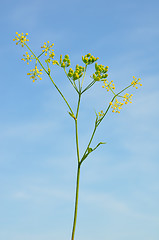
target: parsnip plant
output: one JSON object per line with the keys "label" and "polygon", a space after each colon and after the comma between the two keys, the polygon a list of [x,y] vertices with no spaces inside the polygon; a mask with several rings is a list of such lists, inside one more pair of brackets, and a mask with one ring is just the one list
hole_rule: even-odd
{"label": "parsnip plant", "polygon": [[[42,80],[42,72],[44,71],[48,76],[55,87],[65,102],[68,108],[68,113],[73,119],[75,124],[77,160],[78,165],[77,170],[76,190],[74,215],[72,233],[71,240],[74,240],[76,224],[77,216],[79,185],[80,169],[82,164],[90,154],[98,148],[104,142],[99,142],[95,147],[91,147],[92,140],[98,127],[103,120],[110,109],[115,113],[120,113],[121,107],[125,104],[132,103],[132,94],[124,93],[124,92],[131,87],[139,88],[137,87],[142,85],[140,82],[140,78],[135,78],[134,75],[130,84],[116,94],[115,90],[115,86],[113,81],[107,81],[108,73],[108,67],[97,63],[98,58],[95,57],[89,53],[81,58],[82,59],[84,66],[80,66],[77,64],[74,71],[72,68],[67,69],[70,65],[70,59],[68,55],[65,55],[63,59],[61,54],[59,60],[54,60],[55,54],[53,48],[54,44],[52,44],[48,41],[43,44],[42,51],[37,57],[28,45],[28,38],[27,40],[28,32],[24,35],[23,33],[19,34],[16,31],[16,37],[12,40],[23,47],[25,46],[28,50],[23,56],[22,60],[28,63],[33,60],[35,61],[35,66],[28,74],[34,83],[37,80]],[[102,83],[102,88],[105,88],[107,92],[111,92],[112,98],[110,102],[106,108],[98,113],[96,113],[94,127],[93,132],[82,156],[81,157],[79,153],[78,132],[78,118],[80,103],[82,95],[86,93],[94,84],[99,84]],[[78,97],[78,102],[77,107],[75,112],[71,107],[70,104],[66,99],[54,81],[51,75],[51,65],[55,65],[55,64],[64,70],[65,73],[68,80],[76,92]],[[91,77],[90,82],[85,88],[83,85],[84,80],[87,69],[87,67],[95,62],[95,71]],[[45,62],[45,66],[40,60],[40,56],[45,55],[46,59]]]}

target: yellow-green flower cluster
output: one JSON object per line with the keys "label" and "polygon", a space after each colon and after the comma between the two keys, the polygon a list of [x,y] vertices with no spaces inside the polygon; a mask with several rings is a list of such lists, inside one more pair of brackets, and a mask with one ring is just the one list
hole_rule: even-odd
{"label": "yellow-green flower cluster", "polygon": [[33,55],[30,56],[27,51],[25,56],[25,54],[22,56],[25,58],[20,59],[27,62],[28,65],[30,61],[31,63],[32,59],[34,59]]}
{"label": "yellow-green flower cluster", "polygon": [[55,64],[59,65],[59,62],[57,60],[53,60],[52,63],[54,66]]}
{"label": "yellow-green flower cluster", "polygon": [[[49,58],[45,61],[50,63],[52,61],[53,63],[53,59],[55,55],[54,50],[50,50],[49,53]],[[45,54],[46,56],[46,53]]]}
{"label": "yellow-green flower cluster", "polygon": [[98,113],[99,117],[102,117],[104,114],[103,110],[102,110]]}
{"label": "yellow-green flower cluster", "polygon": [[52,61],[53,65],[57,64],[57,65],[62,67],[63,68],[67,67],[71,65],[70,62],[69,55],[65,55],[64,59],[62,61],[62,55],[60,55],[60,59],[59,62],[56,60],[54,60]]}
{"label": "yellow-green flower cluster", "polygon": [[91,64],[98,60],[99,58],[98,57],[96,58],[92,55],[90,53],[86,54],[88,55],[82,56],[82,61],[87,65]]}
{"label": "yellow-green flower cluster", "polygon": [[60,55],[60,63],[62,68],[64,68],[70,66],[70,62],[69,55],[65,55],[64,59],[62,61],[62,55]]}
{"label": "yellow-green flower cluster", "polygon": [[[101,87],[108,89],[107,90],[107,91],[111,90],[115,96],[115,101],[113,102],[108,103],[110,104],[112,109],[113,109],[112,112],[120,113],[120,109],[121,110],[123,105],[125,104],[123,103],[128,104],[129,102],[132,103],[132,98],[133,94],[130,94],[126,93],[126,94],[122,96],[116,95],[115,94],[113,90],[115,89],[115,84],[114,86],[113,80],[109,83],[107,79],[102,81],[104,82],[104,86]],[[136,89],[138,88],[137,84],[141,86],[143,85],[140,82],[141,79],[140,78],[138,79],[133,76],[133,81],[132,81],[130,86],[128,86],[129,88],[132,84]],[[119,100],[118,102],[117,96],[123,98],[124,103],[120,102]]]}
{"label": "yellow-green flower cluster", "polygon": [[73,70],[72,69],[72,68],[69,69],[68,76],[74,80],[72,81],[74,81],[82,77],[83,73],[85,69],[85,67],[79,66],[77,63],[75,71]]}
{"label": "yellow-green flower cluster", "polygon": [[137,89],[139,87],[135,85],[139,84],[141,87],[142,85],[140,82],[141,79],[140,78],[138,79],[133,76],[133,80],[134,79],[131,83],[133,86],[134,87]]}
{"label": "yellow-green flower cluster", "polygon": [[124,99],[122,100],[126,103],[124,104],[128,104],[128,102],[132,103],[132,98],[133,94],[129,95],[131,94],[126,93],[123,97]]}
{"label": "yellow-green flower cluster", "polygon": [[120,113],[120,109],[121,110],[124,103],[118,101],[116,97],[114,102],[111,102],[109,103],[113,109],[112,112]]}
{"label": "yellow-green flower cluster", "polygon": [[29,75],[30,75],[30,79],[34,79],[33,80],[34,83],[36,79],[37,81],[37,77],[41,80],[42,80],[41,76],[42,72],[43,69],[38,70],[37,66],[34,67],[36,68],[29,71],[31,72],[26,74]]}
{"label": "yellow-green flower cluster", "polygon": [[99,65],[96,63],[95,62],[95,67],[96,71],[94,75],[93,73],[93,78],[95,81],[99,81],[102,80],[102,81],[106,80],[106,79],[108,76],[107,72],[108,70],[108,66],[104,67],[104,65]]}
{"label": "yellow-green flower cluster", "polygon": [[53,59],[55,55],[54,52],[55,51],[51,48],[54,46],[54,43],[50,45],[50,43],[48,40],[46,44],[46,41],[43,46],[40,48],[45,48],[41,51],[45,52],[45,55],[46,57],[49,52],[49,58],[52,58]]}
{"label": "yellow-green flower cluster", "polygon": [[103,83],[104,81],[104,86],[102,86],[102,88],[106,88],[107,90],[108,91],[112,89],[114,90],[115,88],[115,84],[114,86],[113,80],[109,82],[107,81],[109,80],[104,80]]}
{"label": "yellow-green flower cluster", "polygon": [[21,46],[24,47],[25,42],[30,40],[28,39],[27,38],[28,33],[27,33],[24,35],[23,33],[19,34],[18,33],[17,31],[16,33],[17,37],[16,35],[14,40],[13,38],[13,41],[17,41],[16,44],[17,46],[19,42]]}

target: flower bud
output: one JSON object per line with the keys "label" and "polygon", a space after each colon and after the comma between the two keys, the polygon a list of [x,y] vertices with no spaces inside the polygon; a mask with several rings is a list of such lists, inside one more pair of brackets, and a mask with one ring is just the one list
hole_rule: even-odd
{"label": "flower bud", "polygon": [[62,63],[62,55],[60,55],[60,63]]}

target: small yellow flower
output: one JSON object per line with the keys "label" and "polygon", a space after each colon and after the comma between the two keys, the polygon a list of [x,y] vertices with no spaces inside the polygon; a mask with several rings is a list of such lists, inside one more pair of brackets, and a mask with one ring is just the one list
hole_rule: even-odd
{"label": "small yellow flower", "polygon": [[41,80],[42,80],[41,76],[42,72],[43,69],[40,69],[40,72],[37,67],[37,66],[34,67],[36,68],[29,71],[31,72],[26,74],[29,75],[30,75],[30,79],[34,79],[33,80],[34,83],[36,79],[37,81],[37,77]]}
{"label": "small yellow flower", "polygon": [[141,78],[140,80],[140,78],[138,79],[133,76],[133,80],[134,79],[131,83],[133,86],[134,87],[137,89],[138,89],[138,86],[136,86],[137,84],[141,86],[143,85],[140,83]]}
{"label": "small yellow flower", "polygon": [[25,56],[25,54],[22,56],[25,57],[20,60],[27,61],[27,63],[28,65],[30,61],[31,63],[32,59],[34,59],[33,55],[30,56],[27,51]]}
{"label": "small yellow flower", "polygon": [[96,58],[92,55],[90,53],[86,54],[88,55],[82,56],[82,61],[87,65],[91,64],[98,60],[99,58],[98,57]]}
{"label": "small yellow flower", "polygon": [[123,97],[124,99],[122,100],[126,103],[124,104],[128,104],[128,102],[132,103],[132,98],[133,94],[129,95],[127,92]]}
{"label": "small yellow flower", "polygon": [[53,60],[52,63],[54,66],[55,64],[59,65],[59,62],[57,60]]}
{"label": "small yellow flower", "polygon": [[120,110],[121,110],[124,103],[118,101],[116,97],[114,103],[110,102],[109,104],[110,104],[113,110],[111,111],[113,112],[120,113],[119,109]]}
{"label": "small yellow flower", "polygon": [[103,81],[108,79],[106,79],[108,76],[107,72],[108,70],[108,66],[104,67],[104,65],[99,65],[96,63],[95,62],[95,67],[96,71],[93,75],[93,77],[89,76],[92,78],[96,81],[101,81],[99,80]]}
{"label": "small yellow flower", "polygon": [[50,54],[55,50],[50,49],[54,46],[54,43],[50,45],[50,43],[48,40],[47,43],[45,41],[44,45],[40,48],[43,48],[43,50],[41,51],[45,52],[45,56],[47,56],[47,53],[51,53]]}
{"label": "small yellow flower", "polygon": [[20,42],[20,44],[23,48],[25,44],[25,42],[29,41],[29,38],[28,40],[26,36],[29,34],[27,33],[24,35],[23,33],[19,34],[18,33],[17,31],[16,33],[17,37],[16,35],[14,40],[13,38],[13,41],[17,41],[16,44],[17,46]]}
{"label": "small yellow flower", "polygon": [[104,114],[103,110],[102,110],[98,113],[99,117],[102,117]]}
{"label": "small yellow flower", "polygon": [[115,87],[115,84],[114,86],[113,80],[109,82],[108,81],[107,79],[102,82],[104,82],[104,86],[102,86],[102,88],[106,88],[107,90],[108,91],[113,89],[114,91]]}

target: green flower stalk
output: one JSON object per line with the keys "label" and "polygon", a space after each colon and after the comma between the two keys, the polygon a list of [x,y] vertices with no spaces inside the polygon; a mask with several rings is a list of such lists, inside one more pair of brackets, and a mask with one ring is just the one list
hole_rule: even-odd
{"label": "green flower stalk", "polygon": [[[137,87],[142,85],[140,82],[140,78],[136,79],[133,75],[133,79],[129,85],[117,93],[115,91],[115,85],[112,80],[110,81],[107,80],[108,74],[108,67],[97,63],[98,58],[95,57],[89,53],[82,57],[82,60],[85,66],[80,66],[77,64],[74,71],[72,68],[66,69],[71,65],[69,56],[65,54],[64,59],[61,54],[59,61],[54,59],[55,55],[54,50],[51,48],[55,45],[52,42],[52,44],[48,41],[43,44],[42,51],[37,57],[27,44],[29,41],[27,37],[28,33],[25,34],[16,32],[16,36],[12,41],[16,41],[16,45],[20,44],[23,48],[24,46],[28,49],[25,56],[24,53],[22,60],[27,62],[28,65],[33,59],[35,62],[35,67],[26,75],[29,75],[33,82],[38,80],[42,80],[42,73],[45,72],[46,73],[66,104],[69,110],[68,112],[74,121],[75,125],[75,132],[77,159],[77,173],[76,188],[75,203],[73,224],[72,231],[71,240],[74,240],[75,236],[76,223],[77,219],[78,200],[79,190],[79,182],[81,165],[91,153],[97,149],[101,144],[106,144],[103,142],[99,142],[93,149],[91,146],[92,141],[98,127],[103,120],[110,109],[115,113],[120,113],[121,110],[124,104],[132,103],[132,94],[126,93],[123,95],[121,94],[131,87],[139,88]],[[107,107],[103,110],[100,110],[97,114],[96,112],[94,127],[92,134],[84,152],[81,158],[79,153],[78,130],[78,117],[81,98],[83,94],[87,91],[95,84],[102,84],[102,88],[106,89],[107,92],[111,92],[113,96]],[[57,65],[63,69],[69,81],[77,93],[78,95],[78,102],[77,106],[76,111],[73,111],[70,105],[52,78],[51,73],[51,65]],[[89,84],[83,89],[83,84],[86,72],[88,65],[94,64],[95,62],[95,71],[91,77],[90,75],[91,80]],[[46,56],[45,65],[39,60],[42,55]],[[29,56],[28,50],[31,54]]]}

